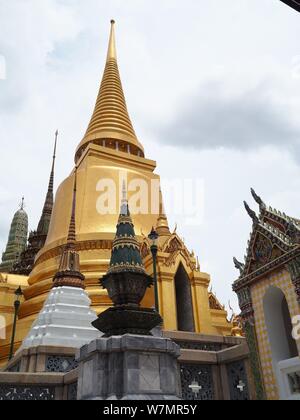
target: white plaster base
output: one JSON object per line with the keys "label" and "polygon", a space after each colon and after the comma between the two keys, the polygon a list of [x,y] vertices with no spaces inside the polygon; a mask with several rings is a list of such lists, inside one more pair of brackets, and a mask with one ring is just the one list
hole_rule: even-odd
{"label": "white plaster base", "polygon": [[289,377],[294,374],[297,374],[300,378],[300,358],[298,357],[292,359],[281,361],[278,365],[278,377],[280,397],[281,400],[300,400],[300,392],[293,392]]}
{"label": "white plaster base", "polygon": [[49,346],[79,348],[102,335],[90,324],[97,318],[97,314],[90,308],[91,302],[87,293],[82,289],[70,287],[60,287],[52,289],[37,319],[32,326],[30,331],[23,343],[20,350],[22,350],[38,346]]}

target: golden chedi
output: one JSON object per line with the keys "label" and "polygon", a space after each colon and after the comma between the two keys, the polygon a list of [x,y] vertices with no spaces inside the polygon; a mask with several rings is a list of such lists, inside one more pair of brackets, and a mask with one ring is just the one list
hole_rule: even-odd
{"label": "golden chedi", "polygon": [[[131,210],[136,195],[137,181],[147,186],[143,202],[148,202],[148,210],[132,215],[146,271],[152,276],[153,270],[150,242],[146,236],[154,225],[159,233],[158,250],[158,289],[161,315],[164,320],[164,329],[169,330],[184,330],[209,334],[230,335],[232,326],[226,319],[227,314],[223,307],[215,308],[210,306],[208,288],[210,281],[209,275],[201,272],[194,254],[188,251],[185,245],[176,232],[171,233],[163,207],[160,191],[160,178],[155,172],[156,162],[145,158],[144,150],[136,135],[128,113],[118,67],[115,40],[114,21],[112,21],[108,52],[104,73],[94,111],[86,133],[75,153],[75,161],[77,168],[77,197],[76,215],[77,237],[76,248],[80,255],[80,269],[85,278],[86,289],[91,299],[93,308],[99,314],[105,311],[112,304],[105,290],[100,289],[99,280],[108,270],[115,230],[118,219],[123,182],[126,181]],[[74,171],[58,188],[52,213],[48,236],[45,245],[37,255],[34,268],[29,277],[28,286],[24,292],[25,300],[21,305],[17,327],[16,348],[20,345],[34,320],[41,309],[52,285],[52,279],[58,268],[60,257],[68,235],[69,216],[71,211]],[[154,293],[152,287],[147,293],[142,303],[144,307],[154,307]],[[0,348],[0,365],[4,362],[8,351],[9,339]],[[113,197],[108,191],[114,191]],[[104,211],[107,204],[109,211]]]}

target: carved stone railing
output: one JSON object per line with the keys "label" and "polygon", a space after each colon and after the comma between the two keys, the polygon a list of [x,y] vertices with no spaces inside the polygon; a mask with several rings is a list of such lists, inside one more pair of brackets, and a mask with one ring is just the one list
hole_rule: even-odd
{"label": "carved stone railing", "polygon": [[77,369],[67,374],[59,373],[54,374],[40,373],[28,374],[30,373],[0,373],[0,401],[9,400],[40,400],[44,401],[51,400],[77,400],[77,380],[78,376]]}
{"label": "carved stone railing", "polygon": [[[179,361],[181,376],[182,397],[191,400],[240,400],[255,399],[255,389],[250,367],[249,350],[245,338],[239,337],[226,337],[179,332],[163,332],[181,347],[181,354]],[[77,400],[77,393],[78,369],[74,369],[77,365],[74,354],[63,349],[41,348],[20,352],[7,368],[11,370],[17,369],[21,361],[21,372],[17,373],[13,372],[0,373],[0,400],[15,400],[19,399],[30,400]]]}

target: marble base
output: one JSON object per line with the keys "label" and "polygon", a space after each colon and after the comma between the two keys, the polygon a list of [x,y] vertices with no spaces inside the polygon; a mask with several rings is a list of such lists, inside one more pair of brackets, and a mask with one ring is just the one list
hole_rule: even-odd
{"label": "marble base", "polygon": [[280,399],[283,400],[300,400],[300,391],[299,387],[300,379],[300,357],[290,359],[279,362],[277,369],[277,373],[279,389]]}
{"label": "marble base", "polygon": [[129,335],[116,336],[108,338],[100,338],[83,347],[78,351],[77,358],[79,362],[78,399],[83,400],[180,400],[180,374],[177,360],[180,355],[180,347],[168,338]]}
{"label": "marble base", "polygon": [[93,328],[91,324],[97,317],[96,313],[90,309],[91,302],[86,291],[79,288],[67,287],[60,287],[52,289],[37,319],[34,323],[28,335],[21,346],[20,350],[28,349],[33,347],[42,346],[52,346],[69,348],[79,348],[97,338],[101,336],[100,332]]}

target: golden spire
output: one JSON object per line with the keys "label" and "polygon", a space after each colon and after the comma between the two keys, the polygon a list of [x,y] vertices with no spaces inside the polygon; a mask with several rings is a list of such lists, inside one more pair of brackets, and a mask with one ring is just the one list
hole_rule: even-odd
{"label": "golden spire", "polygon": [[72,207],[69,227],[67,243],[64,248],[62,253],[58,272],[55,275],[53,279],[53,288],[62,287],[73,287],[78,288],[85,289],[84,282],[85,278],[80,271],[80,259],[79,254],[76,249],[76,225],[75,221],[76,209],[77,180],[77,167],[75,167],[74,176],[74,182],[72,202]]}
{"label": "golden spire", "polygon": [[161,236],[170,236],[171,234],[169,227],[167,216],[166,217],[164,206],[161,189],[160,192],[160,212],[159,217],[157,222],[157,226],[156,230],[160,237]]}
{"label": "golden spire", "polygon": [[124,144],[123,150],[128,151],[131,146],[131,153],[136,154],[144,154],[143,148],[139,142],[136,135],[128,113],[126,102],[123,90],[118,67],[115,38],[115,21],[112,20],[106,65],[94,111],[86,133],[76,152],[76,162],[80,156],[82,151],[88,143],[96,143],[108,146],[112,139]]}
{"label": "golden spire", "polygon": [[76,243],[76,204],[77,184],[77,167],[75,167],[74,178],[73,196],[72,201],[72,206],[70,222],[69,226],[68,237],[67,241],[68,245],[72,244],[72,245]]}

